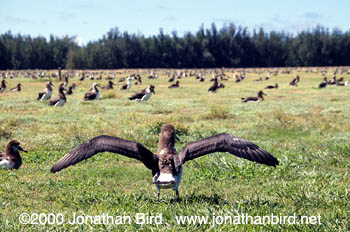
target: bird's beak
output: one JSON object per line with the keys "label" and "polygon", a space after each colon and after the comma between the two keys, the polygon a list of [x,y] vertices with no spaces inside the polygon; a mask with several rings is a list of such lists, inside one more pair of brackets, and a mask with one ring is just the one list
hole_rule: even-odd
{"label": "bird's beak", "polygon": [[175,134],[175,139],[177,142],[181,142],[180,138],[176,135],[178,134]]}
{"label": "bird's beak", "polygon": [[18,150],[21,151],[26,152],[28,151],[24,149],[20,146],[18,146]]}

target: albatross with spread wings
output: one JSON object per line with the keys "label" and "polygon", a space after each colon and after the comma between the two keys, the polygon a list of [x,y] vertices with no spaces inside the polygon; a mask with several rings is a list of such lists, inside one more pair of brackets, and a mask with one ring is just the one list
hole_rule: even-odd
{"label": "albatross with spread wings", "polygon": [[103,152],[112,152],[136,159],[144,163],[145,166],[152,171],[153,183],[156,184],[158,201],[160,196],[160,189],[167,189],[172,188],[176,193],[177,199],[179,195],[178,189],[182,175],[182,165],[186,162],[202,156],[216,152],[228,152],[236,156],[265,165],[274,166],[278,165],[279,161],[265,150],[250,142],[226,133],[222,133],[187,144],[178,154],[175,149],[175,140],[178,140],[174,126],[169,123],[162,128],[159,140],[158,149],[156,154],[154,154],[142,145],[134,141],[130,141],[115,137],[104,135],[96,137],[80,145],[69,152],[63,157],[51,168],[51,172],[55,173],[67,167],[89,158],[98,153]]}

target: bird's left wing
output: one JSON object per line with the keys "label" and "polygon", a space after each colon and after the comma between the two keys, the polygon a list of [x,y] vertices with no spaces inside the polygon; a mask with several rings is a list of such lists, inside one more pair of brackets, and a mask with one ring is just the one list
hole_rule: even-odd
{"label": "bird's left wing", "polygon": [[228,152],[234,155],[248,160],[267,165],[271,166],[275,166],[279,164],[279,161],[269,153],[253,143],[226,133],[222,133],[187,144],[178,155],[179,161],[179,165],[183,164],[187,161],[212,153],[217,152]]}

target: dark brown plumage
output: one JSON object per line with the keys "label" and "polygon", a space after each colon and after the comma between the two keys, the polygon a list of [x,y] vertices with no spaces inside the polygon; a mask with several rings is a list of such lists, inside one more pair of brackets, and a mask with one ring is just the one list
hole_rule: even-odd
{"label": "dark brown plumage", "polygon": [[173,84],[168,87],[169,88],[179,88],[179,81],[175,81],[177,82]]}
{"label": "dark brown plumage", "polygon": [[7,83],[5,79],[2,79],[0,89],[0,93],[4,92],[7,86],[6,87],[6,83]]}
{"label": "dark brown plumage", "polygon": [[264,92],[260,90],[257,94],[257,97],[253,97],[241,98],[242,102],[243,102],[247,103],[245,102],[255,101],[259,101],[261,98],[262,102],[264,100],[263,95],[267,95],[264,93],[262,93]]}
{"label": "dark brown plumage", "polygon": [[73,86],[69,86],[67,92],[66,91],[67,95],[72,95],[73,93],[73,88],[74,90]]}
{"label": "dark brown plumage", "polygon": [[218,90],[219,84],[217,78],[215,78],[214,81],[213,85],[210,86],[208,90],[208,92],[213,92],[214,93]]}
{"label": "dark brown plumage", "polygon": [[319,84],[319,88],[323,88],[327,87],[328,83],[325,79],[324,81]]}
{"label": "dark brown plumage", "polygon": [[0,168],[17,169],[22,165],[22,159],[20,155],[19,151],[28,152],[21,147],[19,142],[15,140],[11,140],[7,145],[4,153],[0,152]]}
{"label": "dark brown plumage", "polygon": [[265,164],[271,166],[275,166],[279,164],[278,160],[270,154],[261,148],[254,144],[248,141],[232,135],[225,133],[216,135],[202,139],[198,141],[187,144],[182,150],[179,154],[179,159],[181,164],[199,157],[216,152],[228,152],[236,156],[252,161],[262,164]]}
{"label": "dark brown plumage", "polygon": [[175,80],[175,76],[174,75],[167,81],[169,82],[173,82]]}
{"label": "dark brown plumage", "polygon": [[125,90],[131,88],[131,79],[129,76],[127,79],[127,84],[122,85],[120,89],[121,90]]}
{"label": "dark brown plumage", "polygon": [[113,89],[113,85],[116,85],[111,81],[109,81],[107,86],[103,86],[102,89],[108,90],[109,89]]}
{"label": "dark brown plumage", "polygon": [[277,83],[274,85],[269,85],[264,88],[266,89],[278,89],[278,84]]}
{"label": "dark brown plumage", "polygon": [[180,183],[182,175],[182,165],[186,162],[205,155],[217,152],[228,152],[236,156],[252,161],[274,167],[279,164],[278,160],[266,151],[254,144],[245,140],[226,133],[219,134],[190,143],[183,148],[181,152],[177,153],[175,147],[175,142],[178,138],[173,125],[167,124],[162,128],[159,139],[158,149],[156,154],[154,154],[142,145],[134,141],[130,141],[115,137],[104,135],[94,138],[80,145],[69,152],[63,157],[51,168],[51,172],[55,173],[69,166],[89,158],[98,153],[103,152],[111,152],[127,156],[127,157],[136,159],[144,163],[145,166],[152,171],[153,181],[158,190],[158,200],[161,188],[173,188],[178,198],[178,187]]}
{"label": "dark brown plumage", "polygon": [[51,98],[52,92],[52,87],[53,85],[51,81],[49,81],[46,86],[46,88],[40,91],[39,91],[37,100],[49,100]]}
{"label": "dark brown plumage", "polygon": [[295,78],[290,82],[290,86],[298,87],[297,86],[297,85],[300,81],[300,78],[298,74],[296,77],[297,78]]}
{"label": "dark brown plumage", "polygon": [[152,93],[155,94],[155,90],[154,92],[155,87],[152,85],[151,85],[146,89],[144,89],[139,92],[134,94],[130,97],[127,99],[131,100],[142,101],[147,101],[150,97]]}
{"label": "dark brown plumage", "polygon": [[67,101],[64,93],[65,89],[63,86],[64,85],[63,83],[59,86],[58,93],[58,97],[57,97],[54,99],[50,100],[49,105],[52,106],[63,106],[66,102]]}
{"label": "dark brown plumage", "polygon": [[12,92],[16,92],[16,91],[20,92],[21,90],[21,83],[18,83],[17,86],[9,90]]}
{"label": "dark brown plumage", "polygon": [[95,83],[93,83],[93,85],[91,89],[84,95],[84,101],[93,100],[97,100],[99,97],[99,91],[97,87],[101,87],[97,84]]}

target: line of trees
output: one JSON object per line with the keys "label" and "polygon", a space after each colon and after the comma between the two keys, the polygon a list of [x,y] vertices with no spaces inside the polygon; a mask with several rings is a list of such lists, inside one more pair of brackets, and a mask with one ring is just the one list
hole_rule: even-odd
{"label": "line of trees", "polygon": [[307,66],[350,66],[350,31],[345,32],[335,29],[331,32],[326,28],[319,26],[313,29],[304,31],[294,36],[288,33],[272,31],[268,33],[262,28],[251,33],[245,28],[233,24],[225,25],[220,29],[218,29],[214,23],[206,30],[202,25],[196,33],[188,32],[179,37],[175,31],[170,34],[165,34],[161,28],[158,35],[148,37],[138,34],[121,33],[118,28],[113,28],[98,40],[89,42],[84,46],[79,46],[74,42],[76,38],[67,36],[61,38],[51,35],[48,40],[41,36],[33,38],[29,35],[13,34],[9,32],[0,35],[0,69],[55,69],[59,67],[64,67],[68,69],[107,69],[130,68],[202,68],[225,67],[262,67]]}

